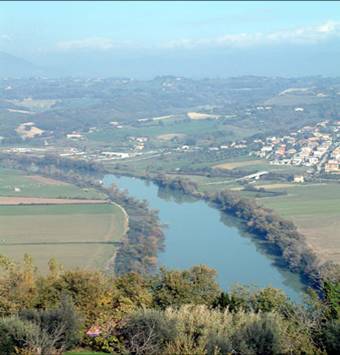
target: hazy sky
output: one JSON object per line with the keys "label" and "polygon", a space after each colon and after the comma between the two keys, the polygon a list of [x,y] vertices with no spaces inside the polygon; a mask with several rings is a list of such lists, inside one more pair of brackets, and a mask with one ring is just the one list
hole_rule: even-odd
{"label": "hazy sky", "polygon": [[69,67],[69,63],[77,63],[76,68],[105,74],[108,65],[113,67],[108,70],[117,76],[121,70],[123,75],[134,75],[175,74],[184,75],[187,70],[189,75],[225,75],[219,72],[226,66],[237,73],[243,68],[244,74],[265,72],[262,60],[280,61],[276,70],[274,63],[267,63],[268,74],[286,74],[296,75],[293,66],[288,68],[282,57],[285,52],[289,60],[296,60],[298,68],[306,70],[312,63],[315,73],[326,74],[337,70],[335,59],[339,64],[340,34],[340,2],[287,2],[181,2],[43,2],[0,2],[0,51],[23,57],[43,65],[58,67]]}

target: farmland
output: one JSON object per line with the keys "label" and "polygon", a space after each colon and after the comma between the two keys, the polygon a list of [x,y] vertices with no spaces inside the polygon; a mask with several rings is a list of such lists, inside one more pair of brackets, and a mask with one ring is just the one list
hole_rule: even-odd
{"label": "farmland", "polygon": [[19,170],[0,169],[0,253],[12,257],[16,260],[22,259],[25,253],[30,254],[40,270],[46,271],[49,258],[54,257],[67,268],[74,266],[104,268],[109,259],[114,255],[115,246],[113,242],[119,241],[126,232],[127,220],[125,213],[119,205],[109,204],[104,200],[105,196],[93,189],[82,189],[76,186],[56,180],[34,175],[29,177]]}
{"label": "farmland", "polygon": [[254,132],[252,129],[238,127],[231,125],[224,125],[214,120],[187,120],[189,119],[176,122],[171,121],[152,125],[146,125],[139,127],[126,126],[125,128],[119,129],[115,128],[107,129],[89,134],[88,137],[90,140],[104,142],[111,142],[114,140],[121,140],[128,136],[136,136],[161,137],[161,138],[167,135],[193,136],[191,135],[203,136],[220,130],[225,134],[225,138],[233,139],[234,137],[242,138],[247,136]]}
{"label": "farmland", "polygon": [[86,199],[102,199],[106,197],[93,189],[82,189],[76,186],[59,181],[42,177],[32,176],[27,176],[24,172],[16,170],[0,168],[0,196],[27,197],[61,198]]}
{"label": "farmland", "polygon": [[292,220],[306,237],[308,242],[321,257],[326,260],[332,260],[340,264],[340,241],[339,237],[340,223],[340,184],[332,183],[334,184],[307,184],[287,189],[288,195],[260,199],[259,202],[267,207],[272,208],[285,218]]}
{"label": "farmland", "polygon": [[108,204],[98,205],[61,205],[39,206],[0,206],[0,228],[1,252],[6,255],[12,257],[16,260],[20,260],[26,252],[33,257],[38,267],[42,270],[46,270],[48,260],[52,257],[57,258],[66,268],[76,266],[102,268],[113,255],[115,246],[109,243],[119,240],[125,233],[127,221],[124,212],[120,206]]}
{"label": "farmland", "polygon": [[240,160],[238,161],[233,161],[220,164],[213,166],[216,168],[230,170],[235,168],[246,167],[250,168],[251,167],[256,167],[261,164],[263,165],[265,162],[261,160]]}

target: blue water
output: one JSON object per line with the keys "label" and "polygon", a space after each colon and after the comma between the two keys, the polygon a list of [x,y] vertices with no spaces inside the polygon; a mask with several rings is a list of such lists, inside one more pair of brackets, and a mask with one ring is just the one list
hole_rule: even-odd
{"label": "blue water", "polygon": [[167,193],[159,189],[155,184],[134,178],[124,177],[119,178],[112,175],[106,175],[103,181],[106,187],[114,183],[122,190],[128,190],[130,196],[148,201],[150,208],[158,210],[161,223],[168,225],[165,229],[165,250],[158,255],[159,264],[174,269],[183,269],[200,264],[205,264],[217,271],[217,278],[220,285],[225,289],[229,289],[234,285],[243,284],[261,287],[271,286],[283,289],[290,298],[297,302],[301,302],[303,297],[303,286],[298,275],[292,273],[275,265],[275,258],[266,254],[259,244],[255,243],[254,239],[237,226],[238,221],[223,214],[203,201],[189,200],[182,195]]}

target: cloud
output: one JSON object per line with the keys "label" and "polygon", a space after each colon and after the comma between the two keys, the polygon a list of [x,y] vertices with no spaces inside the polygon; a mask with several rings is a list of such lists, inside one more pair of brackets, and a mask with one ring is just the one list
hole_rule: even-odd
{"label": "cloud", "polygon": [[91,38],[86,38],[77,40],[61,41],[56,44],[57,49],[64,50],[90,49],[99,50],[107,50],[111,49],[116,46],[112,39],[103,37],[89,37]]}
{"label": "cloud", "polygon": [[189,39],[181,39],[167,42],[162,44],[162,48],[187,48],[210,47],[241,47],[246,46],[288,43],[318,43],[325,40],[336,37],[340,37],[340,22],[329,21],[317,26],[302,27],[272,32],[243,33],[233,34],[225,34],[225,35],[213,38]]}
{"label": "cloud", "polygon": [[301,44],[304,43],[318,43],[328,39],[340,37],[340,22],[332,21],[328,21],[318,25],[306,27],[301,27],[269,32],[248,32],[233,34],[226,34],[212,38],[200,38],[196,39],[190,38],[186,38],[169,41],[158,44],[148,44],[136,43],[129,41],[115,41],[108,37],[92,37],[75,40],[60,41],[56,45],[57,50],[69,51],[74,50],[89,50],[106,51],[114,48],[135,49],[180,49],[201,48],[246,47],[260,45],[282,44],[293,43]]}

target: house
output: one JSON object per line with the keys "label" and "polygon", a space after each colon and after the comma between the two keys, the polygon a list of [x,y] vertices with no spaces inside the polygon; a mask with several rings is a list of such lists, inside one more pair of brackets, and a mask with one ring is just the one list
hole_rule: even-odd
{"label": "house", "polygon": [[302,175],[295,175],[294,178],[294,183],[304,183],[304,176]]}
{"label": "house", "polygon": [[72,134],[67,134],[67,138],[70,139],[81,139],[83,136],[81,134],[77,133],[70,133]]}
{"label": "house", "polygon": [[143,143],[148,141],[148,137],[136,137],[135,140],[136,141],[140,143]]}
{"label": "house", "polygon": [[272,146],[265,146],[261,148],[261,152],[271,152],[273,150]]}
{"label": "house", "polygon": [[335,160],[329,160],[325,165],[325,172],[328,173],[336,172],[340,172],[339,166],[339,162]]}

